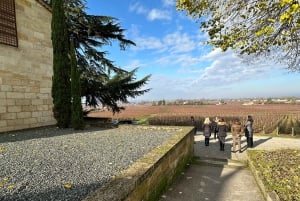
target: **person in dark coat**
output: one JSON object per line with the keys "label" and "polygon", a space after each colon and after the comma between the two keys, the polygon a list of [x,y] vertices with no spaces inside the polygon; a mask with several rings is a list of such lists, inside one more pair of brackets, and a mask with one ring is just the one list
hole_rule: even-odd
{"label": "person in dark coat", "polygon": [[217,133],[217,124],[219,120],[217,116],[215,119],[216,120],[213,120],[211,124],[212,124],[212,131],[214,134],[214,138],[216,141]]}
{"label": "person in dark coat", "polygon": [[191,125],[191,126],[195,127],[195,130],[194,135],[196,135],[197,129],[196,120],[195,122],[194,116],[192,116],[190,117]]}
{"label": "person in dark coat", "polygon": [[253,121],[254,121],[251,115],[248,115],[247,120],[244,126],[245,128],[245,135],[247,139],[247,146],[248,148],[252,148],[253,146]]}
{"label": "person in dark coat", "polygon": [[209,146],[209,140],[211,135],[212,129],[211,123],[209,118],[207,117],[206,117],[202,126],[203,132],[203,134],[205,138],[205,146]]}
{"label": "person in dark coat", "polygon": [[228,127],[224,119],[222,118],[221,118],[218,123],[217,129],[218,131],[218,137],[220,145],[220,151],[225,151],[225,142],[227,134],[228,128]]}

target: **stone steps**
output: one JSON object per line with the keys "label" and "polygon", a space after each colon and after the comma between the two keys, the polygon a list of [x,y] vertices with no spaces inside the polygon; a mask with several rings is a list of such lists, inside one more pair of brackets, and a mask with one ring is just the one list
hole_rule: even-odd
{"label": "stone steps", "polygon": [[210,166],[224,167],[237,168],[246,168],[248,167],[247,163],[243,163],[243,162],[237,160],[225,159],[216,158],[200,157],[194,157],[193,164],[203,165]]}

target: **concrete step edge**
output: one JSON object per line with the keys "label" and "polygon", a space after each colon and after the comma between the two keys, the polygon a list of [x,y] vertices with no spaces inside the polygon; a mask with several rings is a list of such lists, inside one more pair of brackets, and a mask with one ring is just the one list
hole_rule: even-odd
{"label": "concrete step edge", "polygon": [[218,159],[210,158],[212,159],[207,158],[201,159],[203,158],[196,158],[198,159],[194,159],[193,162],[194,164],[207,165],[211,166],[228,167],[245,168],[247,168],[248,167],[246,163],[243,163],[239,161],[227,159]]}

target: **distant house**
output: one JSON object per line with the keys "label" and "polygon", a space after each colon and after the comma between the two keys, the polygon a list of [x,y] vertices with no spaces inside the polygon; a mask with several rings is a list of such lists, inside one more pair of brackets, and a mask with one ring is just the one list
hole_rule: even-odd
{"label": "distant house", "polygon": [[42,0],[1,0],[0,3],[0,132],[16,130],[37,127],[56,124],[52,111],[53,106],[51,94],[52,78],[53,73],[52,66],[53,61],[51,35],[51,8]]}
{"label": "distant house", "polygon": [[250,102],[243,103],[242,105],[254,105],[254,101],[250,101]]}

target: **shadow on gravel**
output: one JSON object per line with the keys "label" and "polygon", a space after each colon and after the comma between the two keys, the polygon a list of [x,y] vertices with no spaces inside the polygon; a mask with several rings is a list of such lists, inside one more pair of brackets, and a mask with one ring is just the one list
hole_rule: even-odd
{"label": "shadow on gravel", "polygon": [[30,192],[29,193],[27,189],[26,191],[26,186],[23,186],[18,189],[15,189],[19,192],[12,195],[9,195],[5,196],[0,195],[0,200],[3,201],[9,201],[24,200],[24,201],[28,200],[39,201],[49,201],[53,200],[58,201],[80,201],[84,199],[88,194],[98,189],[100,184],[90,183],[92,184],[87,184],[75,185],[68,189],[64,188],[63,184],[60,186],[55,186],[54,188],[42,189],[43,187],[42,185],[40,191]]}
{"label": "shadow on gravel", "polygon": [[[253,147],[255,147],[266,142],[267,141],[272,139],[272,137],[267,137],[269,138],[256,140],[254,138]],[[241,148],[242,152],[246,150],[247,150],[247,139],[243,136],[241,140],[242,147]],[[232,138],[233,137],[229,136],[226,138],[226,142],[229,143],[231,142],[232,144]]]}
{"label": "shadow on gravel", "polygon": [[85,133],[87,134],[94,131],[98,131],[102,130],[113,129],[113,128],[92,127],[85,128],[84,130],[75,130],[72,128],[61,129],[54,126],[49,126],[47,127],[42,127],[38,128],[30,129],[15,131],[0,133],[0,143],[11,142],[21,141],[34,139],[55,137],[65,135],[80,133]]}
{"label": "shadow on gravel", "polygon": [[267,141],[272,139],[272,137],[269,137],[265,139],[254,140],[254,144],[253,142],[254,146],[255,147],[266,142]]}

